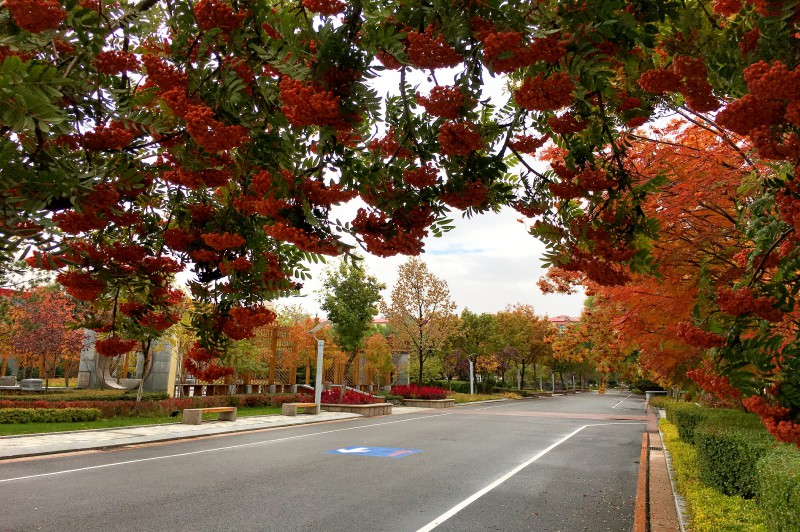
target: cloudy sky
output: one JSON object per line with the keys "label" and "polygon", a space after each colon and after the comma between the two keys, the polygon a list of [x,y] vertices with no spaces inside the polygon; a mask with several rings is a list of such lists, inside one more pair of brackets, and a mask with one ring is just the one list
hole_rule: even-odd
{"label": "cloudy sky", "polygon": [[[541,257],[545,247],[526,232],[526,226],[518,222],[519,214],[508,208],[497,214],[490,213],[464,220],[458,212],[454,218],[456,228],[439,238],[430,237],[425,240],[425,251],[420,258],[426,262],[431,273],[448,282],[452,300],[458,305],[459,312],[466,307],[475,312],[498,312],[510,304],[519,303],[532,305],[538,314],[551,316],[564,315],[579,316],[585,297],[581,294],[572,295],[542,294],[535,283],[545,272],[541,265]],[[398,267],[409,259],[404,256],[382,258],[366,255],[366,270],[388,286],[383,295],[387,300],[396,281]],[[320,278],[325,266],[314,265],[314,279],[306,283],[303,291],[304,297],[278,300],[278,304],[302,305],[304,311],[324,317],[319,308],[317,291],[321,288]]]}

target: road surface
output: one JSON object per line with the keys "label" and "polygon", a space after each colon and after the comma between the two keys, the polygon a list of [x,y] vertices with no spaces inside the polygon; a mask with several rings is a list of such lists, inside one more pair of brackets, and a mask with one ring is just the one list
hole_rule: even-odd
{"label": "road surface", "polygon": [[5,508],[0,521],[1,530],[90,530],[117,531],[180,530],[373,531],[582,531],[631,531],[644,414],[642,398],[624,393],[588,393],[572,396],[487,403],[401,415],[303,426],[145,446],[0,462],[0,500]]}

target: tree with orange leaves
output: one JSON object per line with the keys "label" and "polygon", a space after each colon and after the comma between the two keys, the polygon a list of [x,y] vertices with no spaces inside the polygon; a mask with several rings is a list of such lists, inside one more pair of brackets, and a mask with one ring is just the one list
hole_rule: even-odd
{"label": "tree with orange leaves", "polygon": [[49,389],[49,379],[54,376],[57,366],[64,366],[66,378],[79,359],[83,338],[82,330],[70,328],[70,323],[76,320],[76,303],[58,288],[59,287],[38,287],[25,294],[14,309],[16,315],[12,345],[16,355],[39,367],[41,378],[45,379],[45,386]]}

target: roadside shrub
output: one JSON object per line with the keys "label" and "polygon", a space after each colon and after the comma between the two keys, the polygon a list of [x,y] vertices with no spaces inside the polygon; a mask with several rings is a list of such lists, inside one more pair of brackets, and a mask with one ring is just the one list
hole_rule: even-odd
{"label": "roadside shrub", "polygon": [[392,386],[392,394],[400,396],[406,399],[427,399],[431,400],[436,399],[444,399],[448,396],[446,390],[435,387],[418,386],[413,384],[406,386]]}
{"label": "roadside shrub", "polygon": [[692,532],[718,532],[722,531],[753,532],[766,532],[765,515],[753,499],[748,500],[737,496],[728,496],[704,484],[700,478],[698,457],[695,447],[679,439],[677,427],[662,418],[660,425],[666,447],[670,455],[675,475],[678,492],[684,496],[692,520],[691,527]]}
{"label": "roadside shrub", "polygon": [[[101,390],[71,390],[68,391],[44,394],[37,393],[32,395],[12,395],[6,394],[0,395],[0,401],[26,402],[40,402],[45,401],[54,402],[77,401],[136,401],[136,391],[128,392]],[[164,400],[170,398],[166,392],[144,392],[142,396],[142,401],[144,402]]]}
{"label": "roadside shrub", "polygon": [[755,415],[734,410],[718,409],[710,409],[709,415],[694,428],[694,439],[698,457],[700,476],[705,483],[728,495],[738,495],[745,498],[755,497],[757,490],[756,463],[775,444],[775,440],[765,429],[759,418]]}
{"label": "roadside shrub", "polygon": [[0,410],[0,423],[4,424],[25,423],[46,423],[65,422],[96,421],[100,416],[100,410],[91,408],[66,408],[62,409],[46,408],[9,408]]}
{"label": "roadside shrub", "polygon": [[694,435],[695,427],[707,417],[712,409],[702,407],[693,403],[672,402],[665,405],[666,412],[668,420],[677,427],[680,438],[684,441],[690,444],[695,444]]}
{"label": "roadside shrub", "polygon": [[[285,403],[298,402],[304,402],[299,399],[301,395],[295,394],[274,394],[269,396],[269,405],[275,407],[280,406]],[[313,402],[313,398],[312,400],[308,402]]]}
{"label": "roadside shrub", "polygon": [[667,408],[667,404],[676,402],[675,400],[667,396],[657,396],[650,399],[649,404],[651,407],[664,409]]}
{"label": "roadside shrub", "polygon": [[768,451],[759,461],[756,466],[758,485],[759,501],[767,517],[767,526],[769,530],[777,532],[795,532],[800,530],[800,452],[795,445],[781,444]]}

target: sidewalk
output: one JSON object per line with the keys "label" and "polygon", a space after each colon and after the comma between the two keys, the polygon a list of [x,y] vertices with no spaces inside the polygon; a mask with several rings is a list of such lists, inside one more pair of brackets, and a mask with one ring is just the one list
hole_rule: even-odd
{"label": "sidewalk", "polygon": [[[358,414],[333,412],[322,412],[317,415],[302,414],[295,416],[274,415],[242,417],[234,421],[205,421],[200,425],[192,425],[177,423],[154,425],[145,425],[105,429],[21,435],[0,437],[0,460],[69,452],[111,448],[132,445],[268,429],[357,418],[363,418]],[[391,414],[405,414],[426,409],[394,406]]]}

